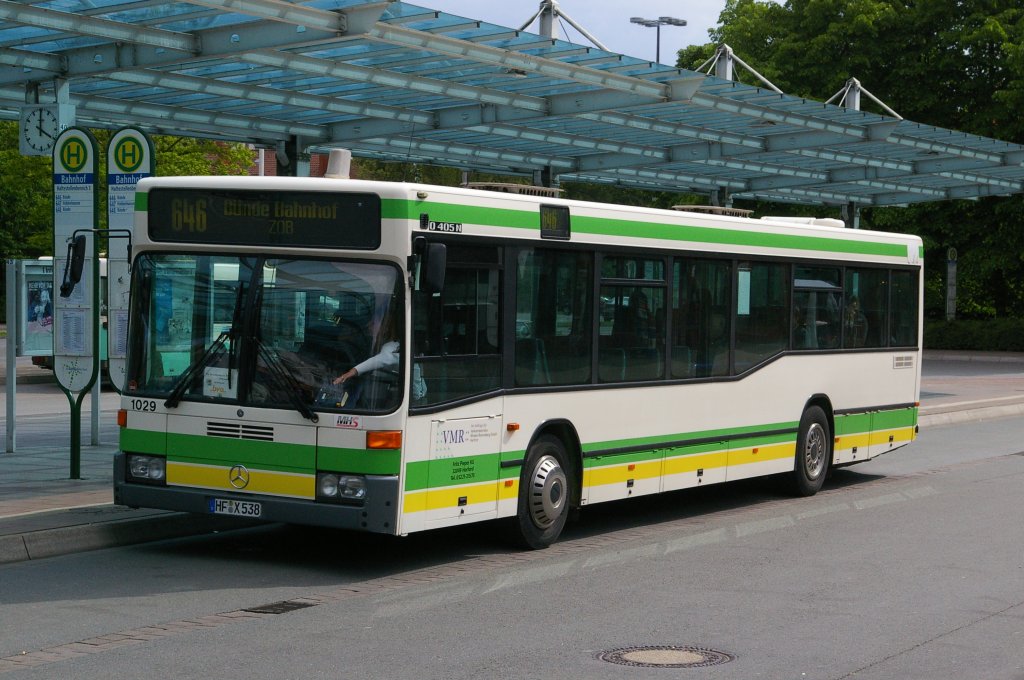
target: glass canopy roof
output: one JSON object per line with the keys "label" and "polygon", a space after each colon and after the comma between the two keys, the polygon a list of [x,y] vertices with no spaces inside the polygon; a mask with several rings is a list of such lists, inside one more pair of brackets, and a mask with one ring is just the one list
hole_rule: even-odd
{"label": "glass canopy roof", "polygon": [[70,104],[79,126],[108,128],[135,125],[152,133],[208,137],[272,146],[291,140],[308,149],[350,148],[356,156],[422,162],[503,173],[549,172],[557,178],[681,192],[727,191],[732,197],[818,204],[888,205],[1020,193],[1024,187],[1023,146],[801,98],[436,11],[409,3],[368,0],[198,0],[170,3],[154,0],[0,0],[0,118],[15,120],[27,104]]}

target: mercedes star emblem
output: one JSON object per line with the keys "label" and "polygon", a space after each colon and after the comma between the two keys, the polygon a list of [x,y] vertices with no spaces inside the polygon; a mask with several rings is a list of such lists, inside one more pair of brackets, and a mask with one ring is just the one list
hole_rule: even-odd
{"label": "mercedes star emblem", "polygon": [[228,475],[230,484],[237,489],[244,489],[248,484],[250,480],[250,472],[242,465],[234,465],[230,470]]}

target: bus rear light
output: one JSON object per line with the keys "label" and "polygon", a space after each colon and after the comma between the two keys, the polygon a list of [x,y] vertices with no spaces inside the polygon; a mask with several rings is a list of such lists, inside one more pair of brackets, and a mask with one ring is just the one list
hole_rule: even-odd
{"label": "bus rear light", "polygon": [[123,409],[119,409],[117,412],[117,425],[122,428],[127,427],[127,410]]}
{"label": "bus rear light", "polygon": [[402,445],[402,431],[368,431],[366,434],[366,449],[400,449]]}

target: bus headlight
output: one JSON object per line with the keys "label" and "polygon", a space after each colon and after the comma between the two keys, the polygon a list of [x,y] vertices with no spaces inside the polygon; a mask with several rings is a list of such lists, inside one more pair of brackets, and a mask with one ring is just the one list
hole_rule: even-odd
{"label": "bus headlight", "polygon": [[319,472],[317,476],[317,499],[336,502],[361,502],[366,498],[367,490],[365,477],[358,475]]}
{"label": "bus headlight", "polygon": [[164,457],[134,454],[127,455],[128,476],[134,481],[156,484],[162,484],[166,482],[166,462]]}

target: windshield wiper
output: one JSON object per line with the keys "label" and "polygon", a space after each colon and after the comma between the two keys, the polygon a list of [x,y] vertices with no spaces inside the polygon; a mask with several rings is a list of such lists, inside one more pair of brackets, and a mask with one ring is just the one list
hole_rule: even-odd
{"label": "windshield wiper", "polygon": [[266,347],[262,340],[258,338],[254,338],[258,353],[266,365],[269,373],[278,387],[284,391],[294,408],[305,418],[314,423],[318,423],[319,417],[309,406],[302,397],[302,387],[289,371],[283,366],[279,357]]}
{"label": "windshield wiper", "polygon": [[224,348],[227,341],[233,337],[230,329],[221,333],[216,339],[203,353],[198,360],[189,366],[176,383],[164,405],[168,408],[173,408],[178,405],[197,373],[209,365]]}
{"label": "windshield wiper", "polygon": [[262,358],[268,369],[270,375],[279,389],[283,389],[294,408],[305,418],[314,423],[318,422],[318,416],[306,403],[301,395],[302,389],[291,373],[283,366],[279,357],[267,348],[259,335],[260,331],[258,323],[262,313],[264,289],[262,285],[257,284],[258,288],[254,291],[250,314],[251,330],[247,332],[247,338],[255,346],[258,357]]}
{"label": "windshield wiper", "polygon": [[228,358],[228,385],[230,389],[235,366],[235,359],[238,351],[236,339],[239,334],[236,329],[240,328],[242,305],[245,285],[239,284],[232,319],[232,326],[227,330],[222,332],[197,360],[190,365],[175,384],[168,398],[163,404],[168,408],[174,408],[179,404],[185,393],[198,372],[211,364],[229,340],[231,341]]}

